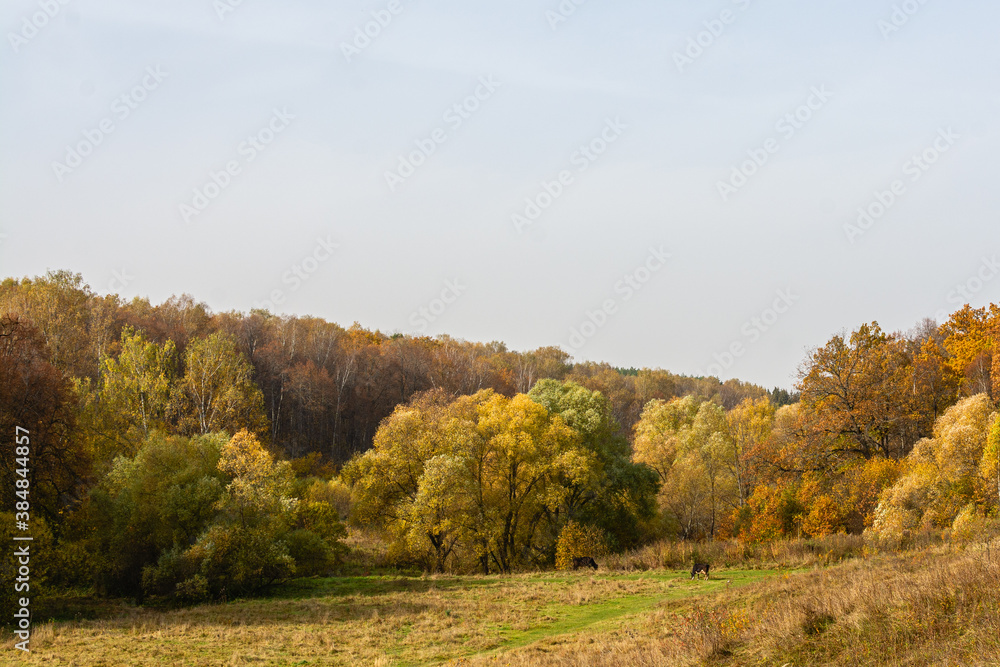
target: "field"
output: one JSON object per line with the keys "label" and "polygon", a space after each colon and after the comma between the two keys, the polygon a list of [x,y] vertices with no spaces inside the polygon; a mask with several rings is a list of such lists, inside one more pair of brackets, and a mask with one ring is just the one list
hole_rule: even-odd
{"label": "field", "polygon": [[597,665],[754,664],[769,665],[1000,664],[1000,542],[959,549],[940,543],[905,552],[862,556],[824,567],[818,558],[810,567],[713,570],[711,580],[690,581],[688,573],[669,569],[523,574],[508,576],[364,576],[296,580],[278,589],[270,598],[171,610],[124,607],[105,611],[101,619],[57,621],[36,628],[30,657],[25,660],[11,652],[9,634],[1,660],[7,664],[82,665]]}

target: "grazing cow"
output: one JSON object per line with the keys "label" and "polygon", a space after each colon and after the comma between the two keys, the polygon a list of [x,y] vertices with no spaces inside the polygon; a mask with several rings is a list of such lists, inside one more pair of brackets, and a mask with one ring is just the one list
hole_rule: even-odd
{"label": "grazing cow", "polygon": [[703,563],[694,563],[691,573],[691,579],[695,578],[702,573],[704,573],[707,580],[709,577],[709,571],[710,565]]}
{"label": "grazing cow", "polygon": [[598,565],[592,557],[588,556],[582,557],[573,557],[573,568],[574,570],[578,569],[582,567],[589,567],[595,570],[598,570]]}

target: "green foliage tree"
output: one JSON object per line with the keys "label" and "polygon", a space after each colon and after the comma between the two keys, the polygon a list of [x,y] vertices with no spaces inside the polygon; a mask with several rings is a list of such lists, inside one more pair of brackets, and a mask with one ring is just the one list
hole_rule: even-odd
{"label": "green foliage tree", "polygon": [[195,541],[207,527],[215,514],[215,505],[223,492],[225,477],[217,467],[226,437],[218,434],[189,438],[154,432],[133,457],[119,457],[105,479],[91,493],[89,515],[94,528],[89,540],[99,559],[97,575],[98,588],[112,594],[141,596],[143,569],[157,562],[163,552],[187,547]]}
{"label": "green foliage tree", "polygon": [[[466,567],[476,564],[485,572],[496,570],[507,572],[531,562],[552,562],[557,534],[549,524],[552,517],[573,507],[582,513],[584,508],[598,507],[602,458],[595,449],[609,446],[595,439],[588,447],[581,444],[584,437],[565,423],[564,419],[522,393],[510,398],[486,390],[448,402],[442,394],[428,394],[398,409],[378,430],[373,449],[349,462],[341,475],[354,486],[354,520],[371,520],[392,529],[396,542],[425,549],[432,567],[441,568],[449,557]],[[571,386],[547,389],[575,397],[585,406],[599,397]],[[608,431],[610,423],[600,410],[592,414],[592,435]],[[582,411],[578,417],[584,425],[587,417]]]}
{"label": "green foliage tree", "polygon": [[631,446],[620,432],[620,428],[612,413],[610,401],[599,392],[590,390],[574,382],[545,379],[538,382],[527,395],[553,414],[560,416],[567,425],[579,434],[579,448],[591,459],[576,468],[577,476],[559,478],[554,481],[564,487],[564,501],[549,517],[550,529],[557,533],[562,530],[564,521],[570,520],[599,525],[617,548],[635,547],[643,535],[642,523],[655,515],[655,497],[660,483],[656,472],[646,465],[631,461]]}
{"label": "green foliage tree", "polygon": [[89,538],[93,553],[98,554],[97,581],[100,589],[114,594],[168,596],[187,601],[251,594],[296,572],[297,559],[301,559],[304,573],[324,572],[342,552],[343,529],[335,509],[325,502],[308,498],[301,502],[292,496],[293,476],[289,462],[276,462],[253,435],[243,430],[231,438],[221,433],[189,437],[165,435],[155,430],[133,458],[119,457],[107,477],[92,494],[88,512],[93,528]]}
{"label": "green foliage tree", "polygon": [[118,357],[107,356],[101,361],[99,382],[96,389],[89,379],[78,380],[75,386],[80,406],[81,436],[93,443],[92,447],[102,462],[109,463],[118,455],[134,456],[138,448],[150,435],[153,430],[168,430],[167,417],[176,369],[175,347],[169,340],[163,346],[148,341],[144,335],[126,326],[122,333]]}
{"label": "green foliage tree", "polygon": [[[52,534],[45,520],[40,517],[34,518],[31,524],[31,534],[32,540],[29,544],[14,541],[14,537],[24,537],[25,533],[17,529],[16,516],[15,512],[0,511],[0,539],[10,547],[9,554],[0,560],[0,611],[6,624],[10,624],[14,613],[21,608],[18,599],[26,597],[31,601],[32,611],[37,613],[38,601],[50,594],[58,591],[51,585],[53,572],[57,566],[58,556]],[[26,581],[19,571],[19,558],[12,554],[26,546],[28,547],[30,562],[30,575]]]}

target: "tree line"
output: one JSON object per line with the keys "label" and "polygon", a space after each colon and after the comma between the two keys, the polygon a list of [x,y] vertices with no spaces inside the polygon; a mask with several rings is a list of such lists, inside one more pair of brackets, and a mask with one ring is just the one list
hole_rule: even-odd
{"label": "tree line", "polygon": [[[647,400],[692,394],[712,398],[730,407],[747,395],[764,396],[766,390],[744,382],[682,376],[659,370],[622,372],[606,364],[572,364],[566,352],[551,346],[528,352],[509,351],[503,343],[472,343],[443,336],[432,338],[369,331],[356,324],[348,328],[313,317],[277,316],[265,311],[215,313],[189,296],[174,297],[157,306],[138,298],[125,302],[116,295],[97,296],[76,273],[52,272],[42,277],[0,282],[0,312],[17,316],[42,336],[50,363],[74,384],[77,397],[121,414],[145,406],[120,406],[120,401],[141,395],[155,406],[154,414],[141,417],[147,431],[149,419],[188,434],[232,425],[226,410],[243,410],[245,418],[268,424],[260,437],[292,458],[315,452],[339,464],[369,447],[381,420],[416,393],[436,389],[463,396],[486,388],[507,396],[526,392],[541,378],[574,380],[609,397],[623,435],[629,432]],[[104,428],[90,419],[91,438],[115,439],[122,426],[119,422]],[[242,403],[231,393],[223,397],[210,383],[237,380]],[[133,393],[127,382],[150,382],[141,394]],[[184,385],[188,403],[183,405],[176,382]]]}
{"label": "tree line", "polygon": [[[246,594],[293,575],[328,571],[343,555],[344,522],[381,531],[394,562],[438,570],[510,571],[569,562],[573,556],[633,548],[651,540],[735,538],[751,541],[852,532],[902,538],[924,527],[972,526],[996,511],[1000,497],[995,400],[1000,390],[1000,307],[963,308],[941,324],[926,320],[907,332],[884,332],[876,321],[834,336],[805,356],[795,391],[595,363],[575,363],[558,347],[516,353],[502,344],[394,334],[262,311],[217,313],[186,295],[160,303],[95,294],[76,273],[51,272],[45,276],[0,282],[0,430],[32,430],[31,504],[40,542],[52,545],[38,585],[90,587],[109,594],[196,600]],[[15,462],[4,456],[3,511],[14,506]]]}

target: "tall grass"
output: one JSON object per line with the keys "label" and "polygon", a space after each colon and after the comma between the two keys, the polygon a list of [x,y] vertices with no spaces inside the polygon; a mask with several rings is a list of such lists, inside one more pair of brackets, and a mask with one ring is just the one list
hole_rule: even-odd
{"label": "tall grass", "polygon": [[[464,665],[498,664],[533,667],[627,665],[638,667],[709,664],[714,665],[975,665],[1000,664],[1000,539],[963,546],[945,543],[919,547],[919,542],[935,537],[929,533],[901,553],[883,552],[830,567],[772,577],[738,590],[725,590],[712,598],[663,604],[654,612],[619,628],[525,648],[493,657],[480,657],[460,663]],[[789,550],[779,549],[776,560],[805,558],[810,550],[787,544]],[[686,554],[690,546],[678,544],[659,553]]]}
{"label": "tall grass", "polygon": [[714,568],[770,569],[807,567],[833,564],[861,556],[872,549],[862,536],[838,534],[812,539],[796,539],[757,544],[745,543],[738,540],[718,540],[706,542],[674,541],[660,541],[627,553],[608,556],[600,560],[602,565],[609,570],[628,571],[643,571],[659,569],[686,569],[696,562],[709,563]]}
{"label": "tall grass", "polygon": [[[887,554],[760,584],[746,607],[740,604],[739,595],[724,596],[712,605],[723,613],[721,618],[703,619],[698,630],[703,643],[692,657],[702,659],[732,656],[735,664],[785,662],[797,664],[841,664],[848,661],[860,664],[984,664],[983,660],[1000,661],[1000,541],[959,550],[944,545],[900,554]],[[749,615],[753,621],[734,633],[735,618]]]}

